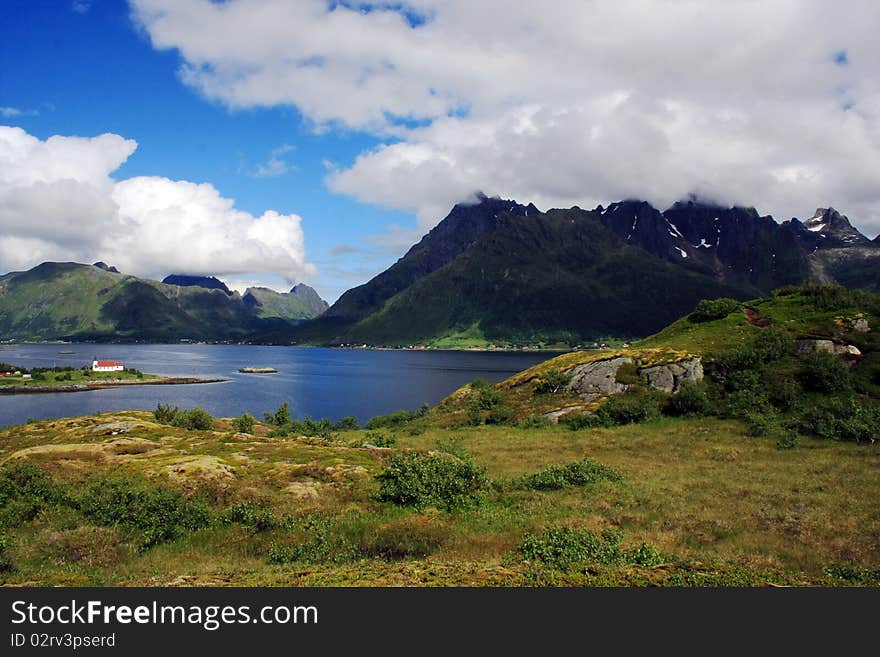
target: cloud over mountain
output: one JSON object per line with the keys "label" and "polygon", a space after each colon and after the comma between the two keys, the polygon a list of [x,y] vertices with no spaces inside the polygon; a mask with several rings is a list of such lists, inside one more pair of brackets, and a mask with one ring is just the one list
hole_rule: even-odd
{"label": "cloud over mountain", "polygon": [[848,213],[867,233],[880,230],[880,81],[873,71],[880,58],[880,11],[871,0],[854,0],[843,5],[825,0],[736,0],[711,5],[698,0],[542,3],[501,1],[429,0],[368,5],[284,0],[131,0],[134,16],[158,49],[177,49],[182,57],[181,78],[204,95],[233,107],[295,106],[321,130],[338,125],[384,136],[387,142],[328,174],[329,188],[363,201],[417,212],[425,228],[475,188],[548,206],[587,205],[631,196],[644,198],[661,207],[692,192],[724,203],[750,203],[780,218],[810,215],[815,207],[832,203]]}
{"label": "cloud over mountain", "polygon": [[145,276],[162,276],[170,272],[208,275],[275,274],[292,284],[315,269],[305,261],[304,237],[300,217],[269,210],[256,217],[235,207],[235,200],[223,197],[213,185],[144,175],[117,181],[110,176],[137,149],[137,142],[111,133],[89,138],[57,136],[41,140],[16,127],[0,126],[0,271],[30,267],[43,260],[108,261],[124,272]]}

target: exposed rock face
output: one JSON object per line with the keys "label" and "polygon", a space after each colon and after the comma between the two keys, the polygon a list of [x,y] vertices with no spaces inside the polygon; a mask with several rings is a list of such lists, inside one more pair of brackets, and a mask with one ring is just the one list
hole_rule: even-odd
{"label": "exposed rock face", "polygon": [[[617,372],[622,365],[633,363],[633,359],[625,355],[614,358],[597,361],[578,366],[566,372],[572,376],[570,383],[566,386],[566,390],[579,393],[586,401],[592,401],[601,397],[624,392],[628,386],[617,381]],[[637,374],[644,376],[649,386],[668,393],[677,393],[683,383],[702,380],[704,375],[701,358],[695,357],[688,360],[640,368]]]}
{"label": "exposed rock face", "polygon": [[565,390],[579,393],[585,399],[589,401],[600,397],[622,392],[626,389],[625,385],[616,381],[617,370],[624,364],[628,364],[634,362],[631,358],[624,356],[605,360],[597,361],[578,366],[568,371],[572,378]]}
{"label": "exposed rock face", "polygon": [[682,385],[687,382],[695,382],[703,379],[704,375],[701,359],[697,357],[690,360],[644,368],[640,370],[639,374],[645,376],[649,386],[668,393],[675,393],[679,391]]}
{"label": "exposed rock face", "polygon": [[860,356],[861,352],[858,348],[852,345],[836,345],[833,341],[825,339],[803,339],[795,341],[795,350],[799,353],[811,353],[816,352],[829,353],[837,355],[845,355]]}
{"label": "exposed rock face", "polygon": [[869,323],[867,319],[861,318],[857,318],[852,321],[852,326],[853,330],[860,333],[864,333],[870,331]]}

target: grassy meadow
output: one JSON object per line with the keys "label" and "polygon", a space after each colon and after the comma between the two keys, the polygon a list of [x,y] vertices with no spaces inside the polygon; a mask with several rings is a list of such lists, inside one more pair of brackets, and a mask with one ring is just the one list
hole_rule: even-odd
{"label": "grassy meadow", "polygon": [[[14,585],[734,585],[876,584],[880,575],[880,519],[875,502],[880,492],[880,450],[878,446],[806,439],[796,450],[778,450],[772,440],[748,436],[741,422],[715,419],[662,419],[638,425],[573,431],[561,425],[527,429],[488,425],[450,429],[423,425],[416,431],[339,431],[331,437],[270,437],[273,426],[258,421],[249,434],[235,431],[230,420],[214,420],[210,430],[194,430],[157,423],[152,412],[127,412],[28,424],[0,431],[3,584]],[[395,455],[454,453],[484,471],[488,482],[465,504],[448,509],[442,504],[408,506],[380,499],[381,475]],[[606,467],[620,477],[582,484],[530,485],[528,475],[586,459]],[[145,517],[133,519],[117,513],[123,500]],[[45,475],[41,484],[22,476],[31,465]],[[372,446],[375,442],[394,443],[394,448]]]}

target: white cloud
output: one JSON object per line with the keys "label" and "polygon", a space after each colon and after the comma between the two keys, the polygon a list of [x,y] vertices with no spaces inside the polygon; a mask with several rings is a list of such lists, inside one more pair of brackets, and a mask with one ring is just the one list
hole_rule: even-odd
{"label": "white cloud", "polygon": [[236,208],[233,200],[222,196],[212,185],[157,177],[135,177],[117,181],[110,176],[135,150],[138,143],[111,133],[92,138],[53,136],[43,142],[19,128],[0,126],[0,271],[30,267],[44,260],[105,261],[125,272],[145,276],[162,276],[170,272],[221,276],[250,275],[275,275],[292,284],[315,270],[305,259],[304,237],[299,215],[285,215],[269,210],[257,217]]}
{"label": "white cloud", "polygon": [[815,206],[833,204],[870,232],[880,230],[880,80],[874,70],[880,58],[880,10],[874,0],[733,0],[708,6],[704,0],[621,0],[614,2],[557,1],[551,5],[505,0],[413,0],[402,8],[427,19],[414,27],[397,4],[366,12],[320,1],[254,0],[131,0],[135,16],[158,49],[178,48],[183,60],[181,79],[205,95],[234,107],[294,105],[318,127],[340,125],[386,135],[389,143],[359,157],[353,166],[328,172],[329,187],[364,201],[418,212],[423,229],[444,215],[451,204],[476,189],[546,206],[606,202],[628,196],[643,197],[660,206],[695,191],[723,201],[752,204],[779,217],[811,215]]}
{"label": "white cloud", "polygon": [[0,109],[0,117],[7,118],[14,118],[24,116],[39,116],[39,111],[31,109],[24,109],[8,106],[2,106]]}
{"label": "white cloud", "polygon": [[257,165],[254,169],[251,175],[258,178],[273,177],[284,175],[292,171],[296,168],[284,159],[284,155],[294,151],[296,147],[290,144],[283,144],[271,150],[269,157],[266,162]]}

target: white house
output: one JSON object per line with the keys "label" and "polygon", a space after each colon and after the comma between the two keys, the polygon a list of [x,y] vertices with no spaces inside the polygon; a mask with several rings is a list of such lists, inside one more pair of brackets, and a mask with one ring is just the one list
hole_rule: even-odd
{"label": "white house", "polygon": [[94,360],[92,364],[92,371],[99,372],[104,372],[123,371],[124,367],[123,363],[114,361],[102,361]]}

